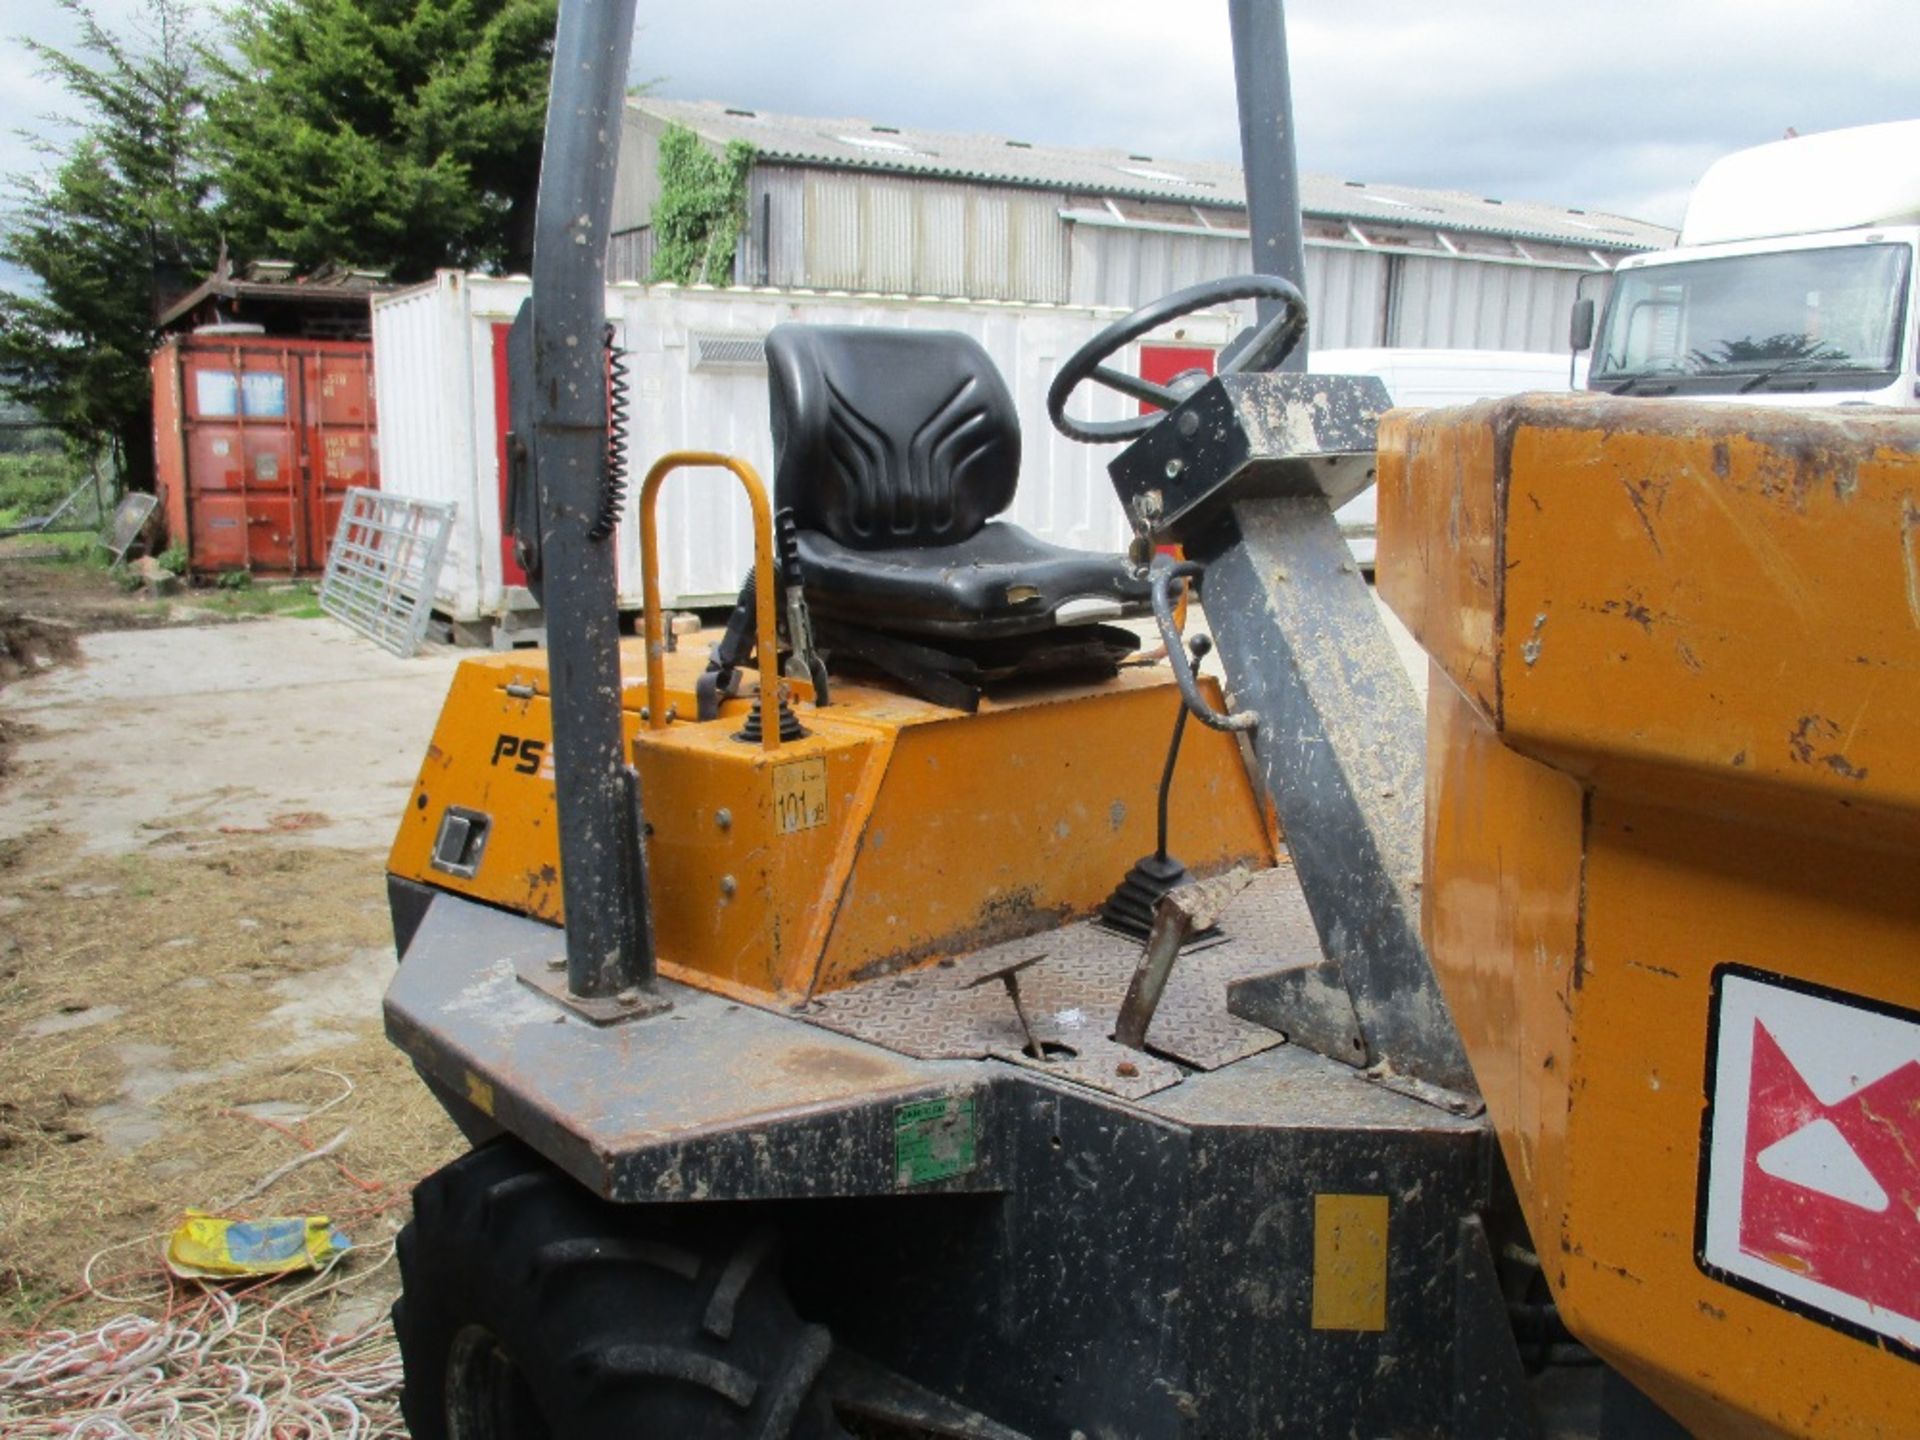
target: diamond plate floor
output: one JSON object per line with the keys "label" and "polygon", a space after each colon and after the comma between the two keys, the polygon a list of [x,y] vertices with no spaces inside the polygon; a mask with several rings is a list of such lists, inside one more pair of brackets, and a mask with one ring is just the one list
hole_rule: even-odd
{"label": "diamond plate floor", "polygon": [[[1227,1013],[1226,990],[1232,980],[1320,957],[1318,939],[1292,867],[1284,862],[1256,876],[1228,907],[1220,922],[1227,941],[1181,955],[1148,1034],[1149,1055],[1118,1046],[1109,1037],[1143,945],[1085,922],[995,946],[912,973],[880,978],[817,998],[800,1015],[811,1023],[920,1059],[997,1057],[1133,1100],[1178,1083],[1182,1065],[1207,1071],[1282,1043],[1279,1033]],[[1021,995],[1038,1041],[1051,1052],[1044,1063],[1027,1055],[1015,1010],[1002,983],[976,984],[980,976],[1036,954],[1046,958],[1019,972]]]}

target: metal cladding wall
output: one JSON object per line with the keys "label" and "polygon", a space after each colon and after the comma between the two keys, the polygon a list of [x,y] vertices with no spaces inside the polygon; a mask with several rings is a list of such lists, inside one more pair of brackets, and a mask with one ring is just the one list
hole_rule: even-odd
{"label": "metal cladding wall", "polygon": [[[1132,306],[1210,278],[1245,273],[1251,265],[1250,242],[1241,234],[1230,232],[1215,236],[1180,231],[1073,223],[1073,299],[1077,303]],[[1388,257],[1356,247],[1337,247],[1308,241],[1306,255],[1311,348],[1380,344],[1387,314]],[[1246,320],[1252,320],[1252,306],[1243,306]]]}
{"label": "metal cladding wall", "polygon": [[[1567,352],[1568,318],[1583,271],[1466,258],[1407,256],[1402,259],[1390,317],[1390,344],[1413,347],[1497,349]],[[1604,291],[1590,284],[1587,293],[1603,300]]]}
{"label": "metal cladding wall", "polygon": [[324,341],[202,331],[166,339],[151,359],[158,488],[170,544],[184,545],[195,572],[248,570],[282,575],[322,570],[347,489],[380,486],[380,470],[370,343],[363,341]]}
{"label": "metal cladding wall", "polygon": [[[1114,446],[1084,446],[1056,434],[1045,416],[1044,390],[1065,357],[1117,317],[1115,310],[910,299],[900,296],[620,284],[608,287],[607,310],[630,357],[632,482],[662,453],[676,449],[716,450],[742,455],[772,483],[772,453],[761,337],[786,321],[960,330],[981,341],[1002,371],[1018,405],[1024,443],[1021,484],[1008,517],[1054,543],[1104,550],[1124,548],[1129,532],[1104,470]],[[501,531],[501,434],[504,423],[504,332],[531,287],[524,278],[495,279],[444,272],[426,286],[378,299],[373,310],[375,373],[386,422],[384,487],[392,493],[456,502],[458,507],[436,606],[459,622],[499,617],[518,601],[516,574]],[[675,476],[660,501],[662,594],[681,605],[731,601],[752,558],[746,500],[732,478],[717,470]],[[635,610],[641,597],[637,522],[630,508],[617,531],[620,605]],[[1185,319],[1165,341],[1218,349],[1238,327],[1224,312]],[[1134,402],[1111,392],[1083,387],[1072,408],[1083,417],[1114,420],[1136,412]],[[1137,346],[1120,363],[1137,371]]]}
{"label": "metal cladding wall", "polygon": [[1068,234],[1057,216],[1064,197],[1050,191],[764,164],[752,171],[738,279],[752,285],[1053,303],[1069,301]]}
{"label": "metal cladding wall", "polygon": [[[1515,260],[1422,254],[1307,239],[1306,254],[1311,348],[1380,346],[1565,352],[1568,315],[1582,276],[1603,277],[1601,270]],[[1251,262],[1247,239],[1231,232],[1217,235],[1134,226],[1075,223],[1072,228],[1073,302],[1130,307],[1212,276],[1243,273]],[[1599,298],[1605,293],[1590,279],[1586,293]]]}

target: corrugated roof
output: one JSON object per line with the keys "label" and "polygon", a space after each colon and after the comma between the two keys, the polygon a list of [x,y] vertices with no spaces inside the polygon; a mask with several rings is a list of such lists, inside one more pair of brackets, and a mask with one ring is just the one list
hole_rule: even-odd
{"label": "corrugated roof", "polygon": [[[712,142],[747,141],[767,160],[1055,189],[1244,211],[1246,194],[1239,166],[1217,161],[1195,161],[1116,150],[1066,148],[989,135],[921,131],[867,120],[787,116],[709,101],[677,101],[648,96],[628,100],[637,110],[685,126]],[[1302,209],[1311,216],[1481,233],[1612,250],[1641,250],[1672,245],[1673,230],[1622,216],[1538,202],[1503,200],[1464,193],[1358,181],[1308,173],[1302,175]]]}
{"label": "corrugated roof", "polygon": [[213,274],[191,291],[166,305],[159,313],[156,322],[162,329],[189,314],[208,299],[248,299],[336,306],[371,300],[372,296],[393,288],[385,274],[328,263],[302,276],[290,262],[264,261],[249,264],[242,275],[235,276],[223,251]]}

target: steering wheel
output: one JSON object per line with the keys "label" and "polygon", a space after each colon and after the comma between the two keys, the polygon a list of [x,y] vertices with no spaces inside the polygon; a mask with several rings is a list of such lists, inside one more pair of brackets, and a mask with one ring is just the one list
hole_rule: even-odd
{"label": "steering wheel", "polygon": [[[1182,316],[1235,300],[1276,299],[1284,303],[1274,316],[1261,326],[1221,367],[1219,374],[1257,373],[1274,369],[1293,351],[1307,328],[1307,304],[1298,287],[1283,278],[1265,275],[1244,275],[1210,280],[1178,291],[1137,310],[1101,331],[1065,361],[1048,389],[1047,410],[1053,425],[1066,437],[1090,444],[1133,438],[1153,428],[1186,397],[1187,393],[1110,368],[1106,362],[1132,341]],[[1064,414],[1066,402],[1078,385],[1088,379],[1156,407],[1162,412],[1112,421],[1078,421]]]}

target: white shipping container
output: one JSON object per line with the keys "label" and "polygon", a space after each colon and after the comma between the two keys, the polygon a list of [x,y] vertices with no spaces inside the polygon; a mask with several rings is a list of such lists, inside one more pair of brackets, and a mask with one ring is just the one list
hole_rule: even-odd
{"label": "white shipping container", "polygon": [[[1058,435],[1045,416],[1045,391],[1061,361],[1124,312],[1112,309],[796,291],[621,284],[608,287],[607,312],[630,359],[629,503],[618,533],[619,604],[624,611],[641,607],[641,587],[636,506],[640,480],[656,458],[673,449],[713,450],[745,457],[771,487],[773,463],[762,338],[775,325],[788,321],[961,331],[979,340],[1000,368],[1018,407],[1023,439],[1022,477],[1009,518],[1051,542],[1096,550],[1121,550],[1130,533],[1105,471],[1118,446],[1087,446]],[[472,276],[448,271],[421,286],[374,300],[373,347],[381,432],[383,490],[391,494],[457,502],[453,531],[435,607],[458,623],[486,623],[530,606],[502,532],[505,333],[531,286],[527,279]],[[668,603],[686,607],[730,603],[752,558],[749,511],[739,484],[723,470],[685,472],[669,480],[660,500],[661,585]],[[1186,318],[1142,343],[1219,349],[1236,329],[1231,315],[1211,312]],[[1135,401],[1088,384],[1071,405],[1081,418],[1116,419],[1138,412]],[[1138,372],[1140,345],[1121,354],[1122,367]]]}

